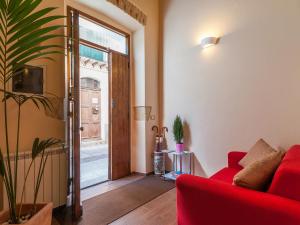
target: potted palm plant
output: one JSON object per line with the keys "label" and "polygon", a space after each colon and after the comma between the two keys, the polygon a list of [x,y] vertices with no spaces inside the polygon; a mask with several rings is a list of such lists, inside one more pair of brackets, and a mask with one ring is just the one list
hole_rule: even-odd
{"label": "potted palm plant", "polygon": [[184,151],[184,145],[182,141],[183,141],[184,134],[183,129],[183,124],[181,119],[180,116],[177,115],[174,121],[173,126],[173,131],[174,139],[176,143],[176,151],[179,152],[179,153]]}
{"label": "potted palm plant", "polygon": [[[52,110],[52,104],[46,96],[34,94],[30,95],[11,92],[8,87],[8,84],[13,77],[24,73],[24,69],[26,64],[34,60],[43,59],[50,59],[53,54],[64,53],[61,45],[46,44],[56,38],[62,38],[63,35],[52,33],[59,29],[63,29],[64,25],[51,25],[51,22],[62,18],[65,16],[53,15],[48,15],[56,8],[38,8],[43,0],[0,0],[0,95],[4,118],[0,119],[4,121],[4,130],[0,132],[4,134],[5,146],[0,146],[0,174],[6,190],[9,207],[7,211],[0,212],[0,224],[51,225],[52,211],[52,204],[37,203],[37,198],[49,152],[46,150],[49,148],[60,143],[60,141],[52,138],[44,140],[37,138],[33,139],[31,163],[27,171],[23,184],[18,184],[18,172],[20,141],[20,126],[22,115],[22,109],[24,105],[32,103],[33,107],[42,108],[46,110]],[[37,159],[40,161],[34,183],[34,198],[32,204],[24,204],[24,191],[29,173]],[[11,110],[17,110],[17,129],[13,142],[8,129],[9,125],[8,115],[12,115],[10,111],[12,108],[7,106],[9,101],[13,102],[17,106]],[[17,202],[17,193],[20,193],[19,187],[21,190],[20,202]]]}

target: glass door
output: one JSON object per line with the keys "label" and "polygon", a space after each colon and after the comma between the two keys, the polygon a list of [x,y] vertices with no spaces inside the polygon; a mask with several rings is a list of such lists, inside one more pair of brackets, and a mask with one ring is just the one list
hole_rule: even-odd
{"label": "glass door", "polygon": [[83,189],[104,182],[108,180],[109,154],[109,150],[108,146],[109,142],[109,114],[108,110],[109,104],[109,87],[107,53],[103,51],[81,44],[79,52],[80,56],[80,94],[81,128],[80,157],[80,162],[81,172],[80,179],[81,189]]}
{"label": "glass door", "polygon": [[[129,91],[121,86],[116,81],[119,73],[117,68],[125,68],[125,72],[129,71],[128,67],[129,63],[129,35],[103,22],[89,16],[73,8],[68,7],[68,79],[68,132],[70,172],[69,175],[69,191],[72,207],[72,214],[75,219],[81,218],[82,212],[81,190],[91,186],[119,176],[120,174],[112,176],[113,171],[118,171],[112,166],[124,165],[130,169],[130,160],[127,156],[130,155],[129,142],[120,142],[120,135],[116,134],[112,139],[112,130],[126,131],[129,136],[129,106]],[[121,101],[127,104],[111,104],[115,101],[112,97],[113,93],[119,93],[118,89],[126,91],[126,99]],[[126,106],[126,112],[122,114],[124,120],[117,120],[112,117],[112,112],[119,112],[120,106]],[[112,56],[112,52],[122,55],[121,60],[113,61],[108,66],[108,53]],[[123,160],[122,154],[123,145],[127,150],[126,158]],[[130,86],[126,79],[119,79],[122,85]],[[122,159],[122,164],[116,161],[112,164],[113,160],[121,157]],[[112,125],[111,121],[115,121],[115,128],[111,129]],[[111,78],[114,73],[115,74],[114,83]],[[119,144],[114,146],[114,151],[111,149],[114,143]],[[120,167],[118,167],[120,171],[125,171]],[[112,105],[115,105],[114,110],[112,110]],[[109,70],[115,68],[114,72]],[[114,86],[114,91],[110,89]],[[124,121],[128,122],[125,126]]]}

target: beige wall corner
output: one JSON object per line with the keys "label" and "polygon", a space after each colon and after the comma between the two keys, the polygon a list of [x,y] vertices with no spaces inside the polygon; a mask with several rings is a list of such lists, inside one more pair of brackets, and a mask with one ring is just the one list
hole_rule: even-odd
{"label": "beige wall corner", "polygon": [[154,140],[153,133],[151,129],[153,125],[158,125],[159,121],[158,109],[159,105],[158,94],[158,65],[159,35],[159,0],[154,0],[150,1],[146,0],[130,0],[145,13],[147,17],[147,22],[144,28],[145,44],[145,106],[151,106],[152,110],[151,115],[155,117],[147,121],[145,125],[146,144],[145,154],[146,164],[146,171],[143,173],[148,173],[153,171],[153,166],[152,153],[154,149]]}

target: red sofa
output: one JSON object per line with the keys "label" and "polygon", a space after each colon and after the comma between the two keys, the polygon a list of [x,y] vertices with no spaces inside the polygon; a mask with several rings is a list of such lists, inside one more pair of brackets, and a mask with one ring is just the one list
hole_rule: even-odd
{"label": "red sofa", "polygon": [[236,173],[243,168],[237,164],[246,153],[242,152],[230,152],[228,155],[228,167],[221,170],[208,179],[190,175],[180,175],[176,181],[177,195],[177,215],[178,225],[300,225],[300,145],[295,145],[286,154],[277,170],[267,191],[263,192],[256,191],[243,188],[232,185],[233,178]]}

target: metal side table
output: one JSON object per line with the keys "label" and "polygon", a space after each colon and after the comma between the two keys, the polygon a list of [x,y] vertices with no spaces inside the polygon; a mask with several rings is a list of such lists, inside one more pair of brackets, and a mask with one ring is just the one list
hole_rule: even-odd
{"label": "metal side table", "polygon": [[[192,174],[192,164],[193,152],[188,151],[184,151],[180,153],[177,152],[173,150],[164,150],[162,151],[164,154],[164,166],[165,164],[166,156],[169,155],[171,155],[173,160],[172,161],[172,171],[168,173],[164,170],[164,174],[163,175],[164,179],[167,179],[176,180],[177,177],[182,174]],[[188,158],[188,163],[187,168],[188,166],[188,171],[183,171],[183,158],[187,158],[186,157]],[[178,164],[178,160],[179,158],[179,162]],[[179,168],[178,166],[179,163]]]}

